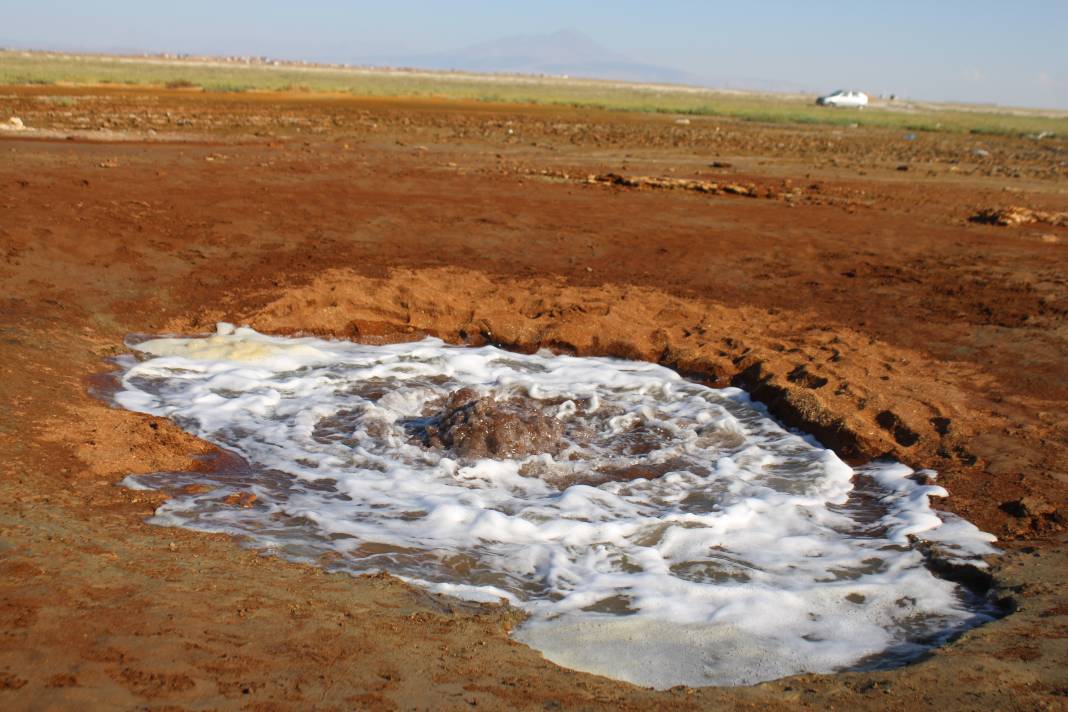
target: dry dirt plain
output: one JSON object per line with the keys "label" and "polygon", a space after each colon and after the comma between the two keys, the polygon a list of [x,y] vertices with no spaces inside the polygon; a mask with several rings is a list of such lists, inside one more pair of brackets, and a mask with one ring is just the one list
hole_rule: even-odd
{"label": "dry dirt plain", "polygon": [[[233,94],[110,88],[0,87],[0,119],[18,115],[28,129],[0,133],[0,709],[918,709],[1068,709],[1068,496],[1068,225],[1068,142],[1064,140],[747,123],[553,108],[285,94]],[[711,383],[744,385],[786,422],[806,428],[851,461],[886,455],[936,471],[952,495],[941,504],[1001,537],[1005,554],[992,563],[993,580],[956,571],[1016,611],[905,668],[890,672],[800,676],[748,688],[653,691],[555,667],[505,635],[518,614],[431,596],[384,575],[355,579],[260,556],[224,538],[144,525],[162,496],[115,486],[127,473],[220,466],[211,449],[164,421],[111,408],[91,393],[106,389],[105,366],[131,332],[200,332],[219,320],[249,323],[261,330],[382,341],[434,334],[453,341],[652,359]],[[1039,211],[1039,221],[1005,226],[968,221],[980,210],[1013,206]]]}

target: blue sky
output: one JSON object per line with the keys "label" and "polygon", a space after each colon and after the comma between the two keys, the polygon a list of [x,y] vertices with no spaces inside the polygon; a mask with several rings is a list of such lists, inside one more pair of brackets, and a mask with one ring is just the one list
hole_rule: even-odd
{"label": "blue sky", "polygon": [[712,84],[724,78],[756,78],[814,91],[848,87],[917,98],[1068,108],[1068,0],[972,1],[941,0],[884,2],[788,2],[773,0],[750,3],[679,0],[594,2],[551,0],[517,3],[480,0],[364,2],[335,0],[189,0],[157,2],[150,0],[0,0],[0,44],[46,48],[107,51],[164,51],[221,54],[252,54],[286,58],[352,62],[426,54],[518,34],[547,33],[562,29],[579,30],[606,47],[642,62],[682,69]]}

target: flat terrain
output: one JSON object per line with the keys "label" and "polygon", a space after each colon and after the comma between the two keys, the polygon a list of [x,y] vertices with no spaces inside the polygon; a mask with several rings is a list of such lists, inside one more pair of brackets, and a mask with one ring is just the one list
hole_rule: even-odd
{"label": "flat terrain", "polygon": [[[138,88],[0,87],[0,122],[17,115],[27,128],[0,130],[0,667],[0,707],[7,709],[99,708],[250,709],[721,709],[1064,709],[1068,702],[1068,551],[1068,223],[1068,142],[1065,138],[840,126],[795,125],[572,108],[304,93],[226,93]],[[1016,611],[908,667],[889,672],[802,676],[739,689],[648,690],[555,667],[506,636],[518,613],[434,597],[385,576],[352,579],[262,556],[226,538],[144,525],[164,495],[115,486],[127,473],[224,466],[218,453],[163,421],[106,406],[107,362],[131,332],[204,332],[220,320],[248,323],[263,331],[386,341],[435,334],[447,340],[651,359],[707,382],[745,386],[788,423],[804,427],[851,461],[887,456],[936,472],[951,496],[940,504],[1001,537],[1006,553],[992,562],[993,582],[968,571],[954,571]],[[1002,226],[969,220],[985,209],[1027,208],[1024,221]]]}
{"label": "flat terrain", "polygon": [[725,117],[764,122],[848,125],[1008,135],[1068,134],[1068,111],[979,105],[950,104],[875,97],[866,111],[836,110],[814,105],[814,94],[788,94],[716,89],[668,84],[647,84],[566,77],[324,65],[256,59],[203,57],[91,55],[0,49],[0,85],[72,86],[136,86],[181,88],[193,92],[328,92],[365,97],[429,97],[480,102],[502,102]]}

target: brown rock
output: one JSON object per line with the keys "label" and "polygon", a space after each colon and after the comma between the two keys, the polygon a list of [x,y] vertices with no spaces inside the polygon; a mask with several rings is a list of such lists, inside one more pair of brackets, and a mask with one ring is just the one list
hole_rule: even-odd
{"label": "brown rock", "polygon": [[230,495],[223,499],[224,503],[231,506],[238,506],[247,509],[252,507],[258,498],[255,494],[249,492],[242,491]]}
{"label": "brown rock", "polygon": [[1029,495],[1016,500],[1009,501],[1002,503],[1001,508],[1008,513],[1016,517],[1022,518],[1029,517],[1039,517],[1053,514],[1056,510],[1054,507],[1044,500],[1037,496]]}
{"label": "brown rock", "polygon": [[1010,227],[1033,223],[1042,223],[1054,226],[1068,225],[1068,212],[1045,212],[1019,206],[1011,206],[1004,208],[988,208],[980,210],[969,218],[969,222]]}
{"label": "brown rock", "polygon": [[444,449],[464,458],[488,458],[507,459],[539,453],[559,452],[563,431],[562,423],[554,417],[545,413],[540,402],[532,398],[515,396],[499,401],[491,395],[483,397],[471,388],[462,388],[450,394],[440,410],[428,418],[419,419],[410,423],[410,432],[426,446]]}

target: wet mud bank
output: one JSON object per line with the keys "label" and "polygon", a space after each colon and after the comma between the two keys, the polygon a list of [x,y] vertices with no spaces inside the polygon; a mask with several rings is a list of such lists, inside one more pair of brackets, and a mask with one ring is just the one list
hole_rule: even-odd
{"label": "wet mud bank", "polygon": [[[863,391],[837,379],[878,370],[888,356],[880,352],[874,364],[857,342],[838,331],[828,345],[820,343],[823,359],[811,357],[809,339],[792,348],[784,338],[767,340],[779,315],[754,311],[736,312],[646,289],[608,288],[577,290],[560,283],[528,282],[502,296],[490,277],[481,273],[446,269],[417,271],[395,270],[384,278],[369,278],[355,273],[331,272],[265,300],[265,306],[243,315],[240,321],[279,336],[315,335],[373,344],[399,343],[434,336],[456,345],[491,345],[528,355],[542,349],[573,356],[604,356],[653,362],[671,368],[690,380],[713,386],[734,385],[746,390],[782,422],[814,436],[851,464],[891,457],[922,471],[948,466],[950,475],[965,476],[977,459],[958,443],[947,458],[951,419],[940,415],[929,418],[923,436],[907,426],[889,404],[904,412],[913,407],[910,382],[887,385],[885,377]],[[430,447],[456,448],[458,454],[492,455],[523,448],[552,429],[521,403],[506,403],[503,409],[465,389],[450,394],[438,411],[410,425],[412,437]],[[927,568],[935,575],[958,584],[975,597],[987,601],[990,614],[1001,618],[1019,610],[1020,582],[1004,578],[1009,567],[998,557],[990,557],[984,568],[944,558],[934,547],[921,546]],[[232,314],[210,311],[170,321],[168,330],[192,334],[213,318],[233,318]],[[486,421],[504,413],[506,437],[487,446]],[[830,402],[813,394],[833,382],[839,383]],[[883,408],[872,414],[867,401],[880,387],[887,392],[876,395]],[[523,304],[513,294],[551,294]],[[966,415],[954,428],[958,441],[969,426]],[[935,506],[953,505],[952,491],[948,501],[934,500]],[[848,353],[848,366],[840,365]]]}
{"label": "wet mud bank", "polygon": [[[952,494],[945,505],[1003,539],[1017,538],[1027,530],[1011,531],[1000,525],[1016,500],[994,501],[969,496],[986,476],[976,445],[982,431],[1011,423],[991,419],[997,396],[984,406],[975,386],[990,377],[964,364],[934,361],[922,353],[873,341],[869,335],[847,329],[813,326],[795,313],[745,307],[733,308],[703,300],[678,297],[657,290],[609,284],[594,288],[575,287],[560,281],[524,280],[502,291],[492,275],[448,268],[425,270],[395,270],[383,279],[336,271],[314,277],[309,284],[287,290],[241,318],[257,330],[281,335],[310,334],[377,344],[434,335],[452,344],[491,345],[530,354],[542,348],[579,356],[607,356],[647,361],[670,367],[686,377],[713,386],[733,385],[743,388],[785,424],[813,435],[845,460],[854,463],[888,457],[918,469],[934,469]],[[1057,530],[1065,513],[1054,506],[1035,518],[1018,517],[1039,531]],[[223,312],[210,312],[170,323],[177,332],[202,330]]]}
{"label": "wet mud bank", "polygon": [[[715,386],[734,385],[745,388],[782,422],[816,436],[847,461],[858,462],[882,457],[898,459],[918,469],[949,466],[948,474],[964,477],[976,460],[960,445],[946,458],[950,419],[940,415],[929,419],[930,430],[922,436],[908,429],[890,406],[899,397],[898,411],[909,408],[912,383],[887,384],[884,379],[862,391],[859,386],[836,388],[830,404],[811,393],[852,375],[878,372],[887,357],[882,344],[872,365],[859,337],[837,331],[828,343],[816,339],[822,360],[812,357],[813,341],[807,334],[792,348],[778,314],[734,310],[647,290],[612,286],[579,290],[562,283],[528,281],[509,294],[501,294],[491,275],[447,268],[442,270],[394,270],[384,277],[367,277],[354,272],[332,272],[313,278],[307,284],[258,295],[258,308],[239,314],[210,309],[166,322],[165,332],[199,334],[214,319],[231,318],[268,333],[284,336],[314,335],[373,344],[400,343],[433,335],[455,345],[491,345],[528,354],[543,349],[576,356],[606,356],[654,362],[670,367],[691,380]],[[1037,589],[1019,574],[1032,548],[1014,549],[1010,541],[1006,554],[989,558],[987,568],[951,562],[925,547],[926,566],[936,575],[961,585],[975,596],[987,600],[994,615],[1003,617],[1031,606],[1020,598],[1034,596]],[[934,650],[896,670],[910,670],[943,661],[947,654],[968,656],[974,637],[998,636],[1004,621],[951,637],[948,648]],[[428,422],[464,427],[476,402],[468,393],[456,392]],[[481,605],[427,595],[448,612],[463,610],[482,611]],[[437,447],[445,443],[439,430],[424,433],[425,423],[412,434]],[[825,679],[850,680],[852,676],[896,674],[846,671]],[[871,414],[866,401],[882,386],[878,411]],[[865,693],[884,689],[875,677],[861,686]],[[504,630],[509,631],[525,617],[514,610]],[[958,438],[969,424],[964,416],[955,428]],[[220,471],[232,471],[234,462],[214,465]],[[953,491],[947,501],[934,500],[935,505],[954,504]],[[475,450],[483,452],[485,443],[475,438]],[[515,294],[538,294],[525,302]],[[755,688],[782,685],[781,679]],[[235,499],[235,506],[250,505]],[[907,364],[909,354],[898,357]]]}
{"label": "wet mud bank", "polygon": [[[525,356],[494,347],[449,347],[438,339],[369,346],[312,337],[283,338],[223,323],[207,338],[157,338],[131,344],[143,360],[127,362],[117,403],[133,411],[168,416],[197,436],[244,454],[256,469],[191,482],[153,516],[152,523],[247,536],[251,545],[300,562],[327,561],[330,569],[355,573],[384,570],[439,592],[483,600],[504,599],[534,615],[517,637],[565,666],[657,687],[749,684],[806,672],[902,665],[950,637],[999,615],[992,603],[930,576],[933,560],[979,571],[993,538],[950,514],[934,515],[928,498],[946,495],[927,475],[888,461],[851,469],[822,447],[785,431],[738,389],[714,390],[682,379],[672,370],[639,361],[539,354]],[[173,489],[170,475],[124,479],[126,486]],[[769,630],[762,622],[770,609],[778,611],[778,625]]]}
{"label": "wet mud bank", "polygon": [[[934,502],[956,512],[955,484],[981,475],[976,455],[968,449],[969,437],[990,426],[987,414],[974,405],[974,394],[967,393],[983,376],[955,365],[925,362],[921,371],[907,372],[925,356],[875,343],[863,333],[793,326],[796,315],[756,309],[730,309],[714,303],[679,298],[656,290],[609,285],[599,288],[575,288],[562,282],[527,280],[502,293],[491,275],[451,269],[413,271],[395,270],[383,279],[342,272],[325,274],[270,301],[264,308],[244,316],[251,326],[276,335],[317,335],[369,343],[387,343],[434,336],[454,344],[491,345],[527,354],[543,349],[576,356],[604,356],[658,363],[691,380],[715,387],[730,385],[744,389],[782,423],[813,436],[853,465],[887,457],[919,470],[936,470],[939,482],[950,488],[950,498]],[[956,567],[932,559],[931,566],[983,596],[996,586],[987,573],[970,567]],[[968,502],[960,509],[988,526],[1013,506],[1012,502]],[[1066,515],[1061,509],[1045,512],[1055,529]],[[177,330],[194,328],[205,319],[173,322]],[[1015,608],[1010,599],[1000,596],[1003,611]],[[1018,538],[1001,528],[1001,538]],[[1044,521],[1033,523],[1041,532]]]}

